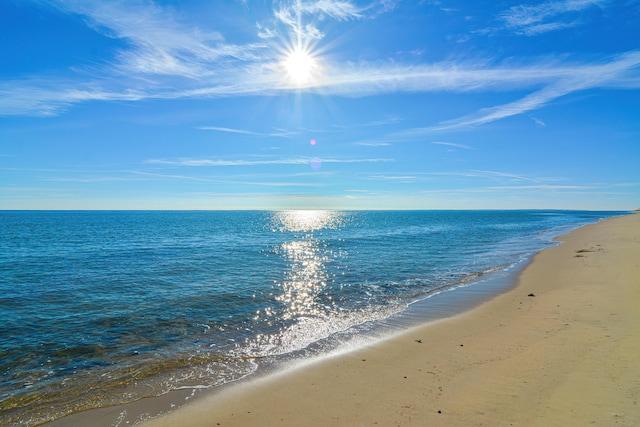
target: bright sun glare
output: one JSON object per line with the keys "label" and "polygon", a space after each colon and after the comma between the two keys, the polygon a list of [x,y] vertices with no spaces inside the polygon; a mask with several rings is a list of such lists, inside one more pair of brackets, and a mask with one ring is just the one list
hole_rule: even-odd
{"label": "bright sun glare", "polygon": [[310,53],[300,48],[297,48],[289,53],[284,62],[284,66],[289,77],[296,84],[300,85],[308,82],[311,78],[317,65],[316,61]]}

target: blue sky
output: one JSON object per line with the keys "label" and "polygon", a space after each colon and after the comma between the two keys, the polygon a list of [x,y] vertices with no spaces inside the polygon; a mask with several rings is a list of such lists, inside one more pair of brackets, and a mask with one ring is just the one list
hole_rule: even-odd
{"label": "blue sky", "polygon": [[513,208],[634,209],[640,207],[640,0],[464,1],[337,0],[117,1],[95,0],[3,0],[0,11],[0,209],[277,209],[300,208],[376,209],[490,209]]}

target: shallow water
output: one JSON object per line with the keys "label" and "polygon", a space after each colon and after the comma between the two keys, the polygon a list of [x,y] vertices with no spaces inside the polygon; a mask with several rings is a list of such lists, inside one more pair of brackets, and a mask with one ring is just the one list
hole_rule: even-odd
{"label": "shallow water", "polygon": [[185,386],[214,387],[252,373],[264,359],[301,350],[341,331],[344,336],[360,327],[404,311],[409,305],[443,289],[459,286],[487,272],[511,267],[553,242],[553,238],[575,228],[619,213],[611,212],[546,211],[384,211],[88,212],[24,212],[0,211],[0,346],[0,425],[34,424],[86,409],[130,401]]}

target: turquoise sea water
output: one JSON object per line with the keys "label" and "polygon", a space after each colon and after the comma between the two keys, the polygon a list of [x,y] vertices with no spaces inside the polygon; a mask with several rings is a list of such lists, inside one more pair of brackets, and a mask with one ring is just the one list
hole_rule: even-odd
{"label": "turquoise sea water", "polygon": [[409,305],[442,290],[469,284],[480,274],[511,267],[553,243],[553,237],[621,212],[537,211],[268,211],[152,212],[33,212],[1,211],[0,222],[0,425],[33,425],[80,410],[126,402],[183,387],[214,387],[253,373],[263,360],[319,346],[325,338],[354,331],[403,312]]}

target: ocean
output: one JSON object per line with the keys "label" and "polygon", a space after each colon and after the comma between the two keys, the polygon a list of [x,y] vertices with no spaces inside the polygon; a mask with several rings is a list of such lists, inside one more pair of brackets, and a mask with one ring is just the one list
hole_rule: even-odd
{"label": "ocean", "polygon": [[0,211],[0,425],[35,425],[87,409],[124,403],[182,388],[212,388],[243,378],[277,358],[302,357],[330,350],[391,319],[399,319],[417,302],[428,312],[430,296],[473,286],[479,280],[524,264],[533,254],[555,243],[554,238],[576,228],[623,212],[563,211]]}

